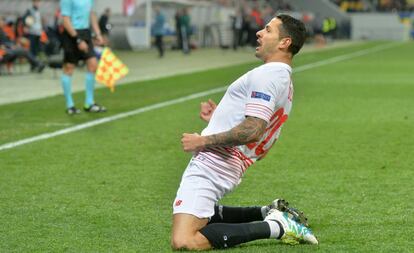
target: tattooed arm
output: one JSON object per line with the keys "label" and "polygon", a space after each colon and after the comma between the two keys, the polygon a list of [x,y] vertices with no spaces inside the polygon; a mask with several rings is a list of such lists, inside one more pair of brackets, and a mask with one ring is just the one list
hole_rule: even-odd
{"label": "tattooed arm", "polygon": [[258,141],[265,131],[267,124],[265,120],[254,117],[250,117],[248,116],[243,122],[228,131],[221,133],[211,135],[207,136],[201,136],[197,134],[190,134],[184,133],[181,142],[182,142],[183,150],[187,152],[199,151],[206,147],[223,146],[236,146],[250,143]]}

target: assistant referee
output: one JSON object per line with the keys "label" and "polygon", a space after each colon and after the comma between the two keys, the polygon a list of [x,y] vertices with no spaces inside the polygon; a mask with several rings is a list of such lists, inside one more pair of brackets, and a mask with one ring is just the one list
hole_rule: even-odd
{"label": "assistant referee", "polygon": [[93,10],[94,0],[60,0],[61,11],[63,18],[63,25],[65,29],[63,35],[63,47],[64,51],[63,72],[61,82],[66,102],[66,112],[70,115],[74,115],[81,112],[75,105],[72,96],[72,77],[75,67],[80,59],[86,61],[87,70],[85,78],[85,100],[83,108],[85,112],[97,113],[106,111],[106,107],[96,104],[94,98],[95,74],[98,63],[94,51],[92,40],[92,29],[97,42],[102,45],[103,41],[96,16]]}

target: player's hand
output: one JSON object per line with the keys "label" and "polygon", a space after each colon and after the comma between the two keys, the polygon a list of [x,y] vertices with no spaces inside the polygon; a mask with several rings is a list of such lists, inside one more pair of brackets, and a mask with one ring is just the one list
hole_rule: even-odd
{"label": "player's hand", "polygon": [[83,39],[78,45],[78,49],[81,51],[85,52],[86,54],[88,51],[88,45]]}
{"label": "player's hand", "polygon": [[104,45],[104,40],[101,34],[97,34],[99,35],[96,35],[96,41],[97,45],[101,46]]}
{"label": "player's hand", "polygon": [[196,152],[200,151],[204,148],[204,144],[205,138],[196,133],[192,134],[184,133],[181,140],[182,146],[184,151],[187,152]]}
{"label": "player's hand", "polygon": [[200,118],[205,121],[208,122],[209,122],[212,115],[217,106],[215,102],[210,99],[206,102],[202,102],[200,106]]}

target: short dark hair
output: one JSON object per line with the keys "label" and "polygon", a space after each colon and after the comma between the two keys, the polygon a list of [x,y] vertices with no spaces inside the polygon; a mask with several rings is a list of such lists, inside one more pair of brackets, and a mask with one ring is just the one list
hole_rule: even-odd
{"label": "short dark hair", "polygon": [[305,26],[303,22],[288,15],[284,14],[280,14],[275,17],[279,19],[283,22],[282,23],[280,27],[280,34],[281,38],[285,37],[289,37],[292,39],[292,43],[289,47],[288,49],[292,54],[293,55],[297,54],[302,47],[305,41],[306,37],[306,30]]}

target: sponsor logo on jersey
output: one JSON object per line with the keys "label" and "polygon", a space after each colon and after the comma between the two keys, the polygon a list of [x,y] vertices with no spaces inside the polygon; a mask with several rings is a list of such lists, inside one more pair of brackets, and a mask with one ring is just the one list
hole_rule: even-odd
{"label": "sponsor logo on jersey", "polygon": [[270,101],[271,97],[271,96],[261,92],[253,91],[251,95],[251,98],[255,98],[262,99],[268,101]]}
{"label": "sponsor logo on jersey", "polygon": [[182,202],[182,200],[178,200],[175,202],[175,206],[180,206]]}

